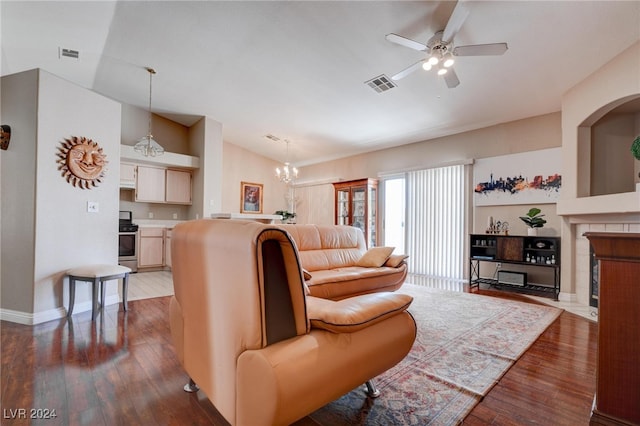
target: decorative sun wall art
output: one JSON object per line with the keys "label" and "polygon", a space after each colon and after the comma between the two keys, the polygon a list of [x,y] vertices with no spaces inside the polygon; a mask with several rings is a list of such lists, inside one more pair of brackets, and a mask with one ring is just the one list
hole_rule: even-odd
{"label": "decorative sun wall art", "polygon": [[559,198],[561,187],[561,148],[554,148],[475,160],[473,168],[474,203],[477,206],[556,203]]}
{"label": "decorative sun wall art", "polygon": [[83,189],[91,189],[99,184],[104,176],[105,168],[107,163],[106,156],[98,143],[84,137],[78,137],[74,136],[69,139],[65,139],[58,148],[59,166],[57,170],[61,170],[63,177],[75,187]]}
{"label": "decorative sun wall art", "polygon": [[7,150],[10,142],[11,134],[11,129],[9,125],[0,125],[0,149],[5,150]]}

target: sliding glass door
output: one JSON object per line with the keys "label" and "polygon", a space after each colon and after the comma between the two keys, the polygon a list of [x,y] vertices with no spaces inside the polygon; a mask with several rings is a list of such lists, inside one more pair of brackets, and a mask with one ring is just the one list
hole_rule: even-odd
{"label": "sliding glass door", "polygon": [[384,205],[383,209],[384,213],[383,223],[384,233],[384,246],[395,247],[394,253],[399,254],[403,254],[406,252],[405,247],[405,236],[406,232],[405,227],[405,177],[404,175],[390,178],[384,180],[384,186],[383,190],[384,196]]}
{"label": "sliding glass door", "polygon": [[396,247],[395,253],[405,253],[410,256],[408,262],[410,274],[431,278],[462,281],[464,277],[464,256],[466,207],[465,198],[465,165],[455,165],[444,167],[411,171],[384,179],[384,245]]}

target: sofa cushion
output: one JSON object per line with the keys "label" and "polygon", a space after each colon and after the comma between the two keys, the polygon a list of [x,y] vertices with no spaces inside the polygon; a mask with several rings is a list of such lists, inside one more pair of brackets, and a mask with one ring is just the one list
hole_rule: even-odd
{"label": "sofa cushion", "polygon": [[373,268],[366,268],[353,266],[328,270],[324,270],[314,271],[312,279],[307,282],[312,296],[335,300],[342,299],[361,294],[383,291],[395,291],[400,287],[406,278],[407,270],[407,264],[402,264],[396,268],[389,267]]}
{"label": "sofa cushion", "polygon": [[390,256],[394,249],[394,247],[372,247],[356,262],[356,266],[377,268],[383,266],[384,264]]}
{"label": "sofa cushion", "polygon": [[404,254],[398,255],[394,255],[392,254],[386,261],[384,265],[382,266],[393,267],[398,267],[403,261],[409,257],[409,255]]}
{"label": "sofa cushion", "polygon": [[369,326],[406,310],[413,300],[411,296],[399,293],[381,292],[351,297],[337,301],[328,300],[311,296],[307,297],[307,310],[312,328],[320,328],[336,333],[351,333]]}
{"label": "sofa cushion", "polygon": [[275,226],[286,230],[292,237],[298,249],[302,266],[311,273],[320,270],[325,270],[349,266],[353,266],[366,250],[366,245],[362,231],[357,228],[349,226],[329,225],[280,224]]}

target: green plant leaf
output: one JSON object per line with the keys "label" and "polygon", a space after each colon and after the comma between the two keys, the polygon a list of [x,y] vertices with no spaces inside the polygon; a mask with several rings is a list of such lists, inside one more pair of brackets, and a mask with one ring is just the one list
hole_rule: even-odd
{"label": "green plant leaf", "polygon": [[638,136],[633,142],[631,146],[631,151],[635,159],[640,160],[640,136]]}
{"label": "green plant leaf", "polygon": [[534,207],[533,208],[532,207],[526,215],[532,218],[541,213],[541,209]]}

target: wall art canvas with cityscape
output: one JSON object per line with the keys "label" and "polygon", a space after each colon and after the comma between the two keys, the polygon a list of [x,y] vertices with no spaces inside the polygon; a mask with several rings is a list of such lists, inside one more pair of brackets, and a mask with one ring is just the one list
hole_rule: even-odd
{"label": "wall art canvas with cityscape", "polygon": [[476,206],[519,204],[535,204],[556,203],[559,198],[561,187],[561,147],[475,160],[473,168],[474,202]]}

